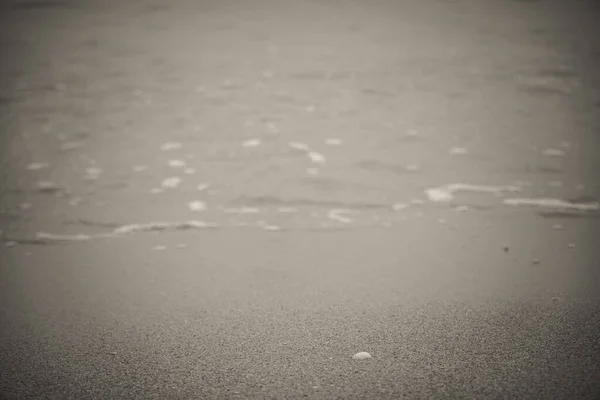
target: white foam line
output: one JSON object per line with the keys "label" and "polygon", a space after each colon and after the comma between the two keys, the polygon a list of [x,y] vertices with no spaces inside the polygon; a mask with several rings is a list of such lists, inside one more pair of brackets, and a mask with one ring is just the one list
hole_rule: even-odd
{"label": "white foam line", "polygon": [[255,214],[260,212],[261,211],[257,208],[251,207],[241,207],[239,208],[221,208],[221,210],[225,213],[248,214]]}
{"label": "white foam line", "polygon": [[55,234],[43,232],[36,232],[36,239],[42,240],[55,241],[87,241],[93,239],[93,236],[83,234],[69,235],[59,234]]}
{"label": "white foam line", "polygon": [[345,223],[349,223],[353,222],[353,220],[349,218],[340,215],[338,214],[347,213],[352,213],[352,211],[351,210],[343,209],[330,209],[327,215],[329,219],[335,220],[339,222]]}
{"label": "white foam line", "polygon": [[427,189],[425,191],[430,201],[437,202],[446,202],[453,199],[453,194],[460,191],[490,193],[490,194],[499,195],[505,192],[517,192],[521,190],[521,188],[513,185],[503,186],[479,185],[460,183],[455,183]]}
{"label": "white foam line", "polygon": [[550,198],[511,198],[503,200],[503,204],[511,206],[528,206],[571,210],[582,211],[596,211],[600,210],[600,203],[596,202],[588,203],[575,203],[558,199]]}
{"label": "white foam line", "polygon": [[153,231],[196,229],[216,228],[218,225],[201,221],[193,220],[181,222],[156,222],[124,225],[113,230],[112,234],[116,235],[127,234],[136,232]]}
{"label": "white foam line", "polygon": [[497,194],[504,192],[516,192],[520,191],[520,187],[512,185],[502,186],[480,185],[467,184],[463,183],[455,183],[445,186],[452,192],[464,191],[483,192]]}

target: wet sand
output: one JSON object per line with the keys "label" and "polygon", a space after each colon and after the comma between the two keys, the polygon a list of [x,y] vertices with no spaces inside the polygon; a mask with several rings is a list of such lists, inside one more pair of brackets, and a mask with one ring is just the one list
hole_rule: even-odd
{"label": "wet sand", "polygon": [[[598,398],[600,251],[600,195],[598,41],[592,40],[598,13],[585,2],[493,1],[262,1],[87,2],[15,1],[3,5],[0,110],[2,166],[0,276],[2,302],[0,390],[4,398]],[[357,362],[351,355],[367,350],[373,358]]]}

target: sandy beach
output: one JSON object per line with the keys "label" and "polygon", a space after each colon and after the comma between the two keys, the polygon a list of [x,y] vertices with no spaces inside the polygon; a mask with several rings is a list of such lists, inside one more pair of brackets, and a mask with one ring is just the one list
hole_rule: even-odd
{"label": "sandy beach", "polygon": [[[100,1],[12,0],[0,5],[0,398],[15,399],[596,399],[600,397],[600,250],[600,96],[598,11],[587,1],[359,0]],[[369,352],[370,359],[352,359],[358,352]]]}

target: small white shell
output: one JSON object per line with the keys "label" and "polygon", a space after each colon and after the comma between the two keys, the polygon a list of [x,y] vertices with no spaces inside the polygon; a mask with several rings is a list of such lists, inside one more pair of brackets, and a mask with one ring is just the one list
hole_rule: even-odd
{"label": "small white shell", "polygon": [[359,352],[352,356],[352,359],[357,360],[362,360],[372,358],[370,354],[366,352]]}

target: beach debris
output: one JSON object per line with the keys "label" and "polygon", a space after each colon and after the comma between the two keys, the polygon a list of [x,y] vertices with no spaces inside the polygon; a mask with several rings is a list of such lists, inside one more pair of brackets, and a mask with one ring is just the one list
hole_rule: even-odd
{"label": "beach debris", "polygon": [[563,228],[564,227],[560,224],[554,224],[553,226],[552,224],[552,229],[555,230],[562,230]]}
{"label": "beach debris", "polygon": [[175,159],[168,161],[168,165],[173,168],[181,168],[185,167],[186,163],[184,162],[186,161]]}
{"label": "beach debris", "polygon": [[535,266],[536,265],[540,264],[541,262],[539,259],[535,258],[532,260],[532,262]]}
{"label": "beach debris", "polygon": [[161,145],[160,148],[161,151],[168,151],[177,150],[182,148],[182,144],[178,142],[166,142]]}
{"label": "beach debris", "polygon": [[503,204],[511,206],[524,206],[559,209],[578,211],[600,211],[600,203],[596,202],[588,202],[584,203],[567,201],[553,198],[509,198],[503,200]]}
{"label": "beach debris", "polygon": [[316,111],[316,107],[314,105],[310,105],[305,107],[305,111],[309,113],[312,113]]}
{"label": "beach debris", "polygon": [[210,186],[209,184],[203,183],[202,184],[198,184],[196,188],[197,191],[203,191],[209,188]]}
{"label": "beach debris", "polygon": [[201,201],[193,201],[188,203],[188,206],[191,211],[197,212],[206,210],[207,207],[205,203]]}
{"label": "beach debris", "polygon": [[4,246],[7,247],[14,247],[18,245],[19,244],[15,241],[13,241],[9,240],[9,241],[4,242]]}
{"label": "beach debris", "polygon": [[504,252],[507,253],[509,252],[509,247],[508,245],[504,245],[503,248]]}
{"label": "beach debris", "polygon": [[358,352],[352,356],[352,359],[357,360],[361,360],[373,358],[372,357],[368,352]]}
{"label": "beach debris", "polygon": [[549,149],[545,149],[542,151],[542,155],[548,157],[562,157],[565,155],[565,151],[560,149],[548,148]]}
{"label": "beach debris", "polygon": [[197,171],[193,168],[186,168],[183,170],[184,174],[189,175],[195,174],[196,172]]}
{"label": "beach debris", "polygon": [[156,245],[158,246],[154,246],[153,249],[155,251],[161,251],[166,250],[167,247],[163,245]]}
{"label": "beach debris", "polygon": [[573,243],[570,243],[566,246],[569,248],[574,248],[577,246]]}
{"label": "beach debris", "polygon": [[317,168],[307,168],[307,170],[306,170],[309,175],[318,175],[319,173],[319,169]]}
{"label": "beach debris", "polygon": [[409,164],[404,167],[405,171],[410,172],[416,172],[420,170],[420,167],[418,165],[414,164]]}
{"label": "beach debris", "polygon": [[45,169],[50,167],[50,164],[48,163],[42,162],[38,162],[36,163],[31,163],[27,165],[27,170],[31,170],[30,171]]}
{"label": "beach debris", "polygon": [[178,177],[170,177],[162,181],[161,186],[166,189],[175,188],[179,186],[182,180]]}
{"label": "beach debris", "polygon": [[151,194],[159,194],[164,192],[164,189],[160,188],[152,188],[150,191]]}

